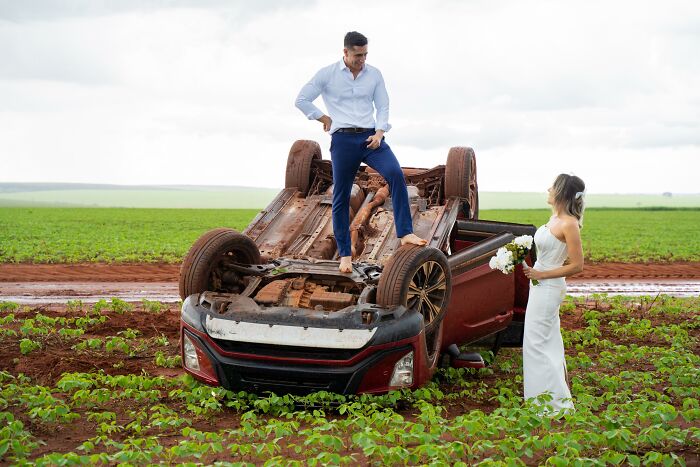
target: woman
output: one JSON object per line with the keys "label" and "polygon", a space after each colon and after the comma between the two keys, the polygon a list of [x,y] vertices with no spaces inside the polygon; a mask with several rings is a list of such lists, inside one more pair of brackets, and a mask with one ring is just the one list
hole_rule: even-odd
{"label": "woman", "polygon": [[581,272],[583,268],[583,254],[580,233],[584,208],[585,184],[580,178],[572,175],[560,174],[548,190],[548,202],[552,207],[552,215],[547,223],[539,228],[533,238],[537,247],[537,260],[532,268],[524,266],[525,275],[532,280],[538,280],[539,284],[530,286],[529,298],[525,317],[523,351],[524,399],[536,397],[544,393],[550,393],[553,398],[548,404],[555,410],[574,410],[567,379],[564,349],[560,329],[559,308],[566,292],[565,277]]}

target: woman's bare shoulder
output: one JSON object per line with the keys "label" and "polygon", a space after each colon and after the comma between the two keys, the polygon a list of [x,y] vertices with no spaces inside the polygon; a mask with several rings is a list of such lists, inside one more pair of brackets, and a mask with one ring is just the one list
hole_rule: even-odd
{"label": "woman's bare shoulder", "polygon": [[569,215],[560,216],[560,220],[563,230],[579,230],[579,225],[578,220],[576,217]]}

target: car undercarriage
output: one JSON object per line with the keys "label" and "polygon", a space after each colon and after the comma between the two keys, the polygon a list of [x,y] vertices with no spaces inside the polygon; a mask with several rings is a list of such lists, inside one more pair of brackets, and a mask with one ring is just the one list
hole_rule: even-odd
{"label": "car undercarriage", "polygon": [[[291,148],[287,163],[285,189],[240,233],[228,228],[213,229],[200,237],[191,248],[181,268],[183,362],[187,371],[207,383],[254,391],[271,390],[291,392],[325,390],[345,393],[381,392],[400,387],[414,387],[429,379],[450,345],[470,342],[505,330],[521,305],[517,302],[513,277],[492,274],[486,263],[495,250],[512,239],[515,232],[532,227],[478,220],[478,195],[474,152],[468,148],[451,148],[446,164],[427,169],[404,168],[414,232],[428,241],[428,246],[402,245],[396,237],[389,188],[382,177],[367,166],[359,169],[352,189],[349,212],[353,262],[352,272],[341,274],[332,223],[332,165],[322,158],[317,142],[297,141]],[[484,366],[482,356],[457,352],[452,359],[457,366]],[[463,301],[480,287],[489,298]],[[454,293],[463,298],[458,301],[449,300]]]}

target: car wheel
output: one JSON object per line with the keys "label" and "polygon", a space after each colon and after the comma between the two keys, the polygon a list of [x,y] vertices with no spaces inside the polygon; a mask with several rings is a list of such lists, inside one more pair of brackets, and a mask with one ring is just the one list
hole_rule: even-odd
{"label": "car wheel", "polygon": [[445,256],[440,250],[430,247],[420,247],[413,245],[406,245],[399,248],[384,266],[377,288],[377,303],[384,306],[393,306],[402,305],[421,313],[424,321],[428,368],[434,369],[438,363],[442,344],[442,321],[449,302],[451,287],[451,273]]}
{"label": "car wheel", "polygon": [[252,239],[234,230],[226,228],[218,228],[207,232],[198,239],[190,249],[180,269],[179,292],[183,300],[189,295],[209,290],[215,291],[221,289],[225,263],[230,261],[245,264],[261,264],[261,258],[259,249]]}
{"label": "car wheel", "polygon": [[458,197],[466,200],[463,206],[465,216],[470,219],[478,219],[479,204],[478,195],[477,175],[475,154],[472,148],[464,147],[454,147],[449,150],[447,160],[445,171],[445,198]]}
{"label": "car wheel", "polygon": [[410,309],[414,309],[423,315],[427,341],[433,338],[435,333],[439,328],[449,302],[451,287],[451,274],[447,259],[441,251],[432,247],[421,247],[413,245],[403,245],[395,252],[384,267],[377,288],[377,304],[384,306],[392,306],[403,305]]}
{"label": "car wheel", "polygon": [[317,142],[309,140],[296,140],[293,144],[290,150],[287,162],[285,181],[285,188],[290,188],[295,187],[301,192],[303,196],[307,195],[312,183],[311,170],[312,160],[321,160],[321,148]]}

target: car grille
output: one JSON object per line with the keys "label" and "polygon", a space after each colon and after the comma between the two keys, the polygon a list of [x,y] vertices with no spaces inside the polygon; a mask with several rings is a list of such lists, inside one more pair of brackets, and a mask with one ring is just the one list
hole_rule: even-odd
{"label": "car grille", "polygon": [[335,360],[339,361],[348,360],[360,353],[363,349],[331,349],[312,347],[302,347],[240,342],[220,339],[212,339],[218,347],[227,352],[264,356],[288,358],[298,358],[320,360]]}
{"label": "car grille", "polygon": [[294,394],[307,394],[318,391],[327,391],[339,393],[344,393],[353,374],[330,374],[326,373],[322,374],[316,373],[311,369],[302,373],[294,373],[283,370],[274,370],[268,369],[262,370],[223,365],[222,369],[230,385],[237,390],[258,393],[262,391],[269,391],[281,394],[289,393]]}

